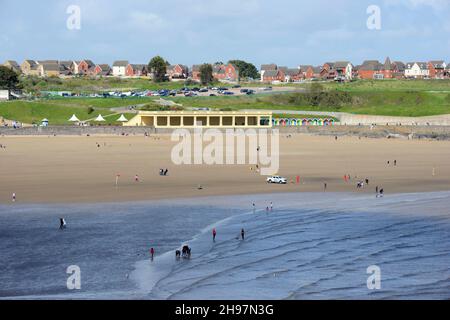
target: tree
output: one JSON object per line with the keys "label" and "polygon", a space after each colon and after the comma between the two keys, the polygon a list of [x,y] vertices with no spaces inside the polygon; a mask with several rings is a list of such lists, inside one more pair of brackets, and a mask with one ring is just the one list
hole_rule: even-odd
{"label": "tree", "polygon": [[213,82],[214,81],[213,74],[213,68],[211,64],[204,64],[199,67],[200,74],[200,79],[202,84],[205,85],[206,85]]}
{"label": "tree", "polygon": [[249,78],[255,79],[260,78],[259,72],[258,71],[256,67],[251,63],[241,60],[230,60],[229,63],[234,65],[238,68],[239,72],[239,77],[240,79]]}
{"label": "tree", "polygon": [[0,66],[0,89],[5,89],[12,90],[18,88],[19,81],[17,73],[10,69],[6,67],[2,66]]}
{"label": "tree", "polygon": [[153,75],[153,81],[156,82],[162,82],[167,80],[166,75],[167,71],[167,67],[166,60],[159,56],[154,56],[156,57],[152,58],[148,65],[150,71]]}

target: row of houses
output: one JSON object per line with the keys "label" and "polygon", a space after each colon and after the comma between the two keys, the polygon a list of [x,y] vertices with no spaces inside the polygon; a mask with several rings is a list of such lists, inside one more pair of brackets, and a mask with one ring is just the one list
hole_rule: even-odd
{"label": "row of houses", "polygon": [[364,79],[399,79],[403,78],[426,79],[441,79],[450,78],[450,63],[445,63],[445,61],[413,62],[404,63],[400,61],[393,61],[388,57],[383,64],[377,60],[369,60],[365,61],[360,65],[354,66],[351,62],[347,61],[327,62],[321,66],[301,65],[292,69],[274,64],[262,64],[260,73],[262,82],[291,82],[314,79],[327,80],[341,80]]}
{"label": "row of houses", "polygon": [[[392,61],[389,57],[382,63],[377,60],[366,60],[360,65],[355,66],[349,61],[327,62],[320,66],[306,65],[300,65],[294,69],[274,64],[263,64],[260,69],[261,81],[270,83],[279,82],[293,82],[316,79],[323,80],[337,80],[348,81],[354,79],[398,79],[402,78],[431,79],[441,79],[450,78],[450,63],[445,63],[445,61],[411,62],[404,63],[400,61]],[[20,66],[16,61],[8,60],[3,65],[19,73],[43,77],[57,76],[55,77],[84,76],[145,77],[152,77],[147,64],[132,64],[125,60],[115,61],[112,66],[105,64],[95,64],[92,60],[70,61],[46,60],[41,61],[31,60],[25,60]],[[181,64],[167,65],[167,76],[170,80],[191,78],[196,81],[200,80],[200,65],[193,65],[191,69]],[[213,76],[215,80],[235,82],[239,80],[239,69],[234,64],[213,64]]]}
{"label": "row of houses", "polygon": [[[217,64],[213,65],[213,74],[212,74],[214,79],[220,81],[229,81],[234,82],[239,81],[239,70],[234,64],[228,63],[230,64]],[[196,81],[200,81],[200,69],[201,65],[193,65],[192,71],[189,75],[192,79]]]}
{"label": "row of houses", "polygon": [[[132,64],[125,60],[120,60],[113,63],[112,67],[108,64],[96,64],[91,60],[69,61],[47,60],[25,60],[20,66],[16,61],[8,60],[3,65],[11,69],[16,72],[29,76],[48,77],[58,77],[81,76],[103,76],[126,77],[147,77],[151,75],[147,64]],[[188,69],[185,65],[173,65],[167,66],[167,75],[170,79],[183,78],[188,78]]]}
{"label": "row of houses", "polygon": [[278,66],[275,64],[268,64],[262,65],[260,73],[262,82],[294,82],[303,80],[320,79],[328,80],[333,79],[351,80],[354,76],[354,66],[348,61],[340,61],[336,62],[328,62],[321,66],[301,65],[296,68],[290,68],[283,66]]}

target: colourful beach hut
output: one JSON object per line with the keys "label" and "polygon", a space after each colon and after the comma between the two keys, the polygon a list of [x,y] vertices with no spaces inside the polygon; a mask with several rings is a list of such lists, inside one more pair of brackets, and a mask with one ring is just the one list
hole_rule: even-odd
{"label": "colourful beach hut", "polygon": [[285,127],[287,123],[287,120],[285,119],[280,119],[279,124],[281,126]]}
{"label": "colourful beach hut", "polygon": [[289,125],[292,126],[296,126],[297,124],[297,119],[289,119]]}
{"label": "colourful beach hut", "polygon": [[330,124],[329,123],[329,119],[324,119],[323,124],[325,126],[329,126]]}
{"label": "colourful beach hut", "polygon": [[279,126],[279,119],[275,118],[273,118],[272,121],[273,126]]}
{"label": "colourful beach hut", "polygon": [[308,124],[308,120],[307,119],[303,119],[302,122],[302,126],[307,126]]}
{"label": "colourful beach hut", "polygon": [[322,126],[323,126],[323,119],[317,119],[317,125]]}

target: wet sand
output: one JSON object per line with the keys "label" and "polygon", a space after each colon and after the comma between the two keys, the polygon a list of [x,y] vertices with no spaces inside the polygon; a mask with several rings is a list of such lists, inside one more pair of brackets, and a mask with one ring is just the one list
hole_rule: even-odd
{"label": "wet sand", "polygon": [[[280,135],[280,167],[279,174],[289,179],[288,185],[267,185],[263,176],[250,169],[250,165],[191,165],[175,166],[171,160],[171,152],[174,144],[167,135],[147,138],[143,136],[75,137],[0,137],[0,144],[6,145],[6,149],[0,149],[0,203],[11,203],[11,194],[16,193],[18,203],[45,203],[118,202],[201,196],[288,192],[322,192],[325,181],[329,192],[375,192],[376,184],[384,189],[386,194],[395,193],[441,191],[450,190],[450,141],[440,141],[380,139],[359,139],[355,137],[340,137],[337,141],[332,137],[311,136],[297,134],[289,138],[285,135]],[[369,178],[370,185],[361,191],[356,189],[356,181]],[[169,168],[169,177],[159,177],[159,168]],[[346,173],[351,175],[351,182],[345,182],[343,178]],[[116,174],[120,174],[118,188],[115,184]],[[133,180],[136,174],[141,178],[138,183]],[[297,175],[301,177],[301,183],[295,183]],[[397,166],[391,164],[397,159]],[[203,190],[198,190],[198,185],[202,186]],[[390,159],[391,165],[386,164]]]}

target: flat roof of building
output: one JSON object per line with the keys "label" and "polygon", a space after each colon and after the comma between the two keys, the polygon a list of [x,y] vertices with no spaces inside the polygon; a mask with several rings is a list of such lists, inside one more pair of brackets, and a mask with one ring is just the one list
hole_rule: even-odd
{"label": "flat roof of building", "polygon": [[160,116],[169,115],[272,115],[272,111],[195,111],[185,110],[183,111],[140,111],[139,110],[138,115],[162,115]]}

